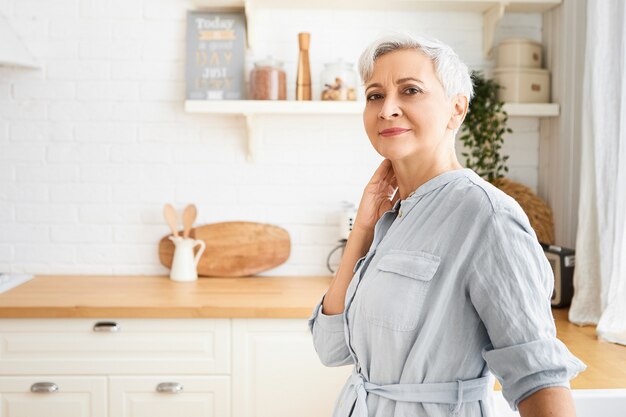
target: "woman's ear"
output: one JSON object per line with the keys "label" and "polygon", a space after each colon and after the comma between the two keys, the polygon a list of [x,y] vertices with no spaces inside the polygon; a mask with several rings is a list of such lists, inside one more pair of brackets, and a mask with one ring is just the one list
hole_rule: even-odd
{"label": "woman's ear", "polygon": [[448,125],[448,129],[455,131],[459,129],[466,115],[468,108],[468,100],[466,96],[458,94],[452,98],[452,114],[449,121]]}

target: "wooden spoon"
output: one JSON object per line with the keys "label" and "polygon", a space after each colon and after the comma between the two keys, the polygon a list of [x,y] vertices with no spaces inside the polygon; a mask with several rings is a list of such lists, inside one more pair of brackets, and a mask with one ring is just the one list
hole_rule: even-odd
{"label": "wooden spoon", "polygon": [[196,219],[197,214],[197,210],[195,204],[190,204],[184,209],[183,216],[183,225],[184,229],[183,236],[188,239],[192,226]]}
{"label": "wooden spoon", "polygon": [[177,214],[174,208],[171,204],[165,204],[164,209],[164,215],[165,219],[171,230],[173,235],[178,238]]}

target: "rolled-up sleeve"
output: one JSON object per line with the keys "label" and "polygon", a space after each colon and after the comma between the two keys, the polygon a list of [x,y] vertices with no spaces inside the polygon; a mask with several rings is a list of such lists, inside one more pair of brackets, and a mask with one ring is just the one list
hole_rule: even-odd
{"label": "rolled-up sleeve", "polygon": [[519,402],[542,388],[560,386],[569,388],[569,381],[586,368],[585,364],[571,354],[565,345],[556,338],[556,330],[551,309],[551,296],[554,284],[553,274],[548,261],[523,211],[518,207],[497,209],[484,227],[477,251],[473,257],[467,283],[471,301],[485,326],[491,343],[483,348],[482,355],[489,368],[501,383],[503,395],[513,411],[517,410]]}
{"label": "rolled-up sleeve", "polygon": [[343,314],[327,315],[322,312],[322,306],[325,294],[314,309],[312,314],[308,320],[308,325],[312,335],[314,347],[322,364],[330,367],[348,365],[354,363],[347,345],[344,330]]}

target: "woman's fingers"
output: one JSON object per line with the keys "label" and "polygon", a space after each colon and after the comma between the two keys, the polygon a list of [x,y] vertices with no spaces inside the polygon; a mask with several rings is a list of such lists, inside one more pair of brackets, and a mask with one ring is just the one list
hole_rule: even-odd
{"label": "woman's fingers", "polygon": [[396,188],[398,186],[397,177],[393,176],[388,182],[392,187]]}
{"label": "woman's fingers", "polygon": [[390,178],[387,182],[387,184],[395,190],[398,186],[398,180],[395,175],[394,176]]}
{"label": "woman's fingers", "polygon": [[391,183],[392,179],[396,178],[395,177],[395,170],[394,172],[393,167],[390,162],[389,167],[389,168],[385,175],[384,180],[390,183]]}
{"label": "woman's fingers", "polygon": [[356,216],[355,222],[366,228],[373,228],[376,222],[384,212],[388,211],[394,195],[398,194],[397,189],[397,181],[391,160],[384,158],[373,174],[363,193]]}
{"label": "woman's fingers", "polygon": [[386,195],[389,199],[390,198],[392,197],[397,187],[397,178],[393,169],[393,165],[390,165],[390,168],[387,173],[383,181],[383,183],[386,187]]}
{"label": "woman's fingers", "polygon": [[389,175],[389,171],[393,172],[391,161],[387,159],[384,159],[374,173],[372,177],[371,182],[376,182],[380,181],[384,179]]}

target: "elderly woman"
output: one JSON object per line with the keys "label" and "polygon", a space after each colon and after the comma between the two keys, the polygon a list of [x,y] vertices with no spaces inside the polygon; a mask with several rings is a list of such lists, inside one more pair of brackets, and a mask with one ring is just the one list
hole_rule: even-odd
{"label": "elderly woman", "polygon": [[553,273],[525,213],[515,201],[459,163],[454,150],[455,135],[464,119],[473,90],[468,70],[451,48],[436,40],[397,35],[380,39],[365,50],[360,59],[360,72],[365,84],[366,103],[363,118],[369,141],[384,159],[364,189],[357,214],[339,269],[308,322],[316,351],[325,366],[354,365],[353,372],[337,399],[333,417],[494,416],[491,398],[495,374],[513,411],[518,409],[523,417],[575,417],[568,381],[586,368],[556,337],[550,302],[553,285]]}

